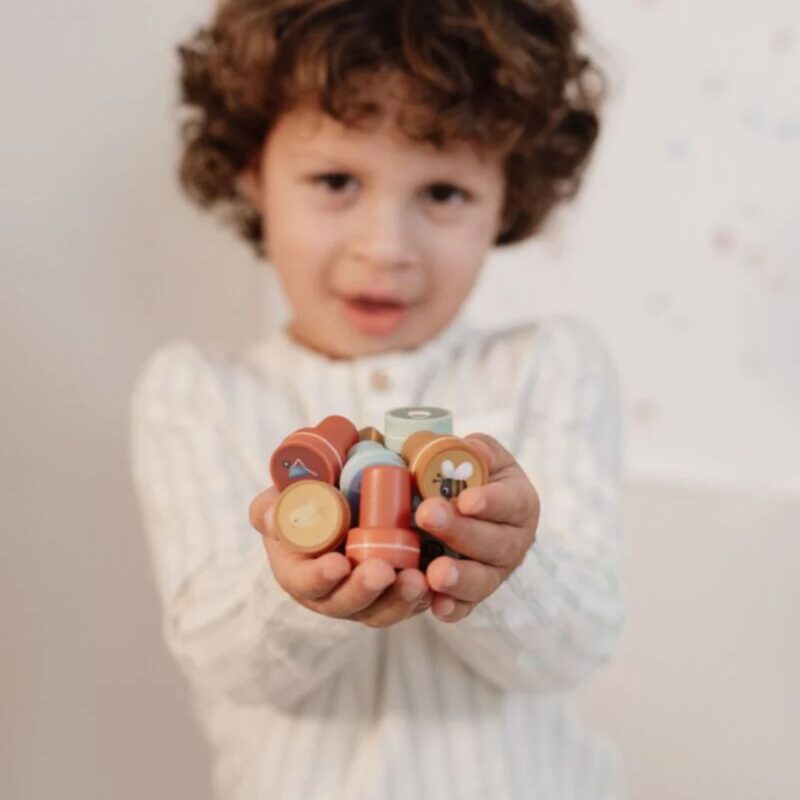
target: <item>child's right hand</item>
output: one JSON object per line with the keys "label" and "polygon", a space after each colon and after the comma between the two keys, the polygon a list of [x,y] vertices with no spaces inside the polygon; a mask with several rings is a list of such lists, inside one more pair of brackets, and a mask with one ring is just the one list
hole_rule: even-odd
{"label": "child's right hand", "polygon": [[288,548],[279,540],[274,527],[273,510],[280,493],[275,487],[270,487],[252,501],[249,511],[250,524],[261,534],[267,556],[276,579],[280,586],[298,602],[313,611],[327,616],[361,622],[373,628],[388,627],[424,611],[431,605],[433,594],[423,573],[416,569],[405,569],[397,573],[387,561],[374,557],[353,568],[347,557],[338,552],[331,552],[315,557],[298,553]]}

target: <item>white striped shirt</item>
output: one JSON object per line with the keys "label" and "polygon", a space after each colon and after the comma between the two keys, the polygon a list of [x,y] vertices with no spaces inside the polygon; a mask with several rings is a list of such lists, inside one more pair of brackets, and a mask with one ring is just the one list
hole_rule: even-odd
{"label": "white striped shirt", "polygon": [[[555,316],[503,331],[479,332],[459,319],[419,349],[337,361],[299,346],[282,330],[233,357],[207,354],[183,340],[165,345],[147,361],[131,399],[133,473],[163,605],[165,640],[192,685],[198,713],[213,748],[216,792],[223,800],[488,800],[618,800],[623,791],[616,749],[584,727],[575,712],[575,688],[612,654],[622,626],[623,610],[618,582],[621,530],[619,487],[621,459],[620,392],[614,365],[591,326],[570,316]],[[457,436],[479,431],[494,436],[514,454],[539,492],[542,508],[537,538],[520,567],[466,619],[454,624],[441,623],[430,611],[383,631],[319,615],[294,602],[275,582],[259,538],[248,523],[249,501],[269,484],[268,458],[286,434],[336,413],[382,430],[387,409],[430,404],[451,409]]]}

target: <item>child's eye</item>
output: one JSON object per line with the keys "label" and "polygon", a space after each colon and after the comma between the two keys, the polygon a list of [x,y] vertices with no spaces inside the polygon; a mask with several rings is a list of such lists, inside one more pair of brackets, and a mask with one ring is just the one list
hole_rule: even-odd
{"label": "child's eye", "polygon": [[464,190],[450,183],[436,183],[431,185],[428,189],[429,194],[436,204],[443,205],[450,205],[453,198],[462,201],[466,201],[470,199],[469,194]]}
{"label": "child's eye", "polygon": [[349,182],[352,181],[352,176],[346,173],[325,173],[313,177],[312,182],[316,185],[322,185],[335,194],[341,193],[347,187]]}

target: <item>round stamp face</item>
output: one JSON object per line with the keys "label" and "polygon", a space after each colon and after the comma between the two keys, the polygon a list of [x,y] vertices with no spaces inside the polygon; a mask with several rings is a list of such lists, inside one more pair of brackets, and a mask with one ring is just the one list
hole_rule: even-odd
{"label": "round stamp face", "polygon": [[331,482],[333,478],[330,468],[330,462],[324,458],[318,451],[307,445],[290,443],[276,450],[272,458],[271,472],[274,483],[278,488],[282,489],[299,480],[316,480]]}
{"label": "round stamp face", "polygon": [[417,475],[417,488],[423,498],[438,496],[454,500],[465,488],[484,485],[487,479],[483,463],[467,449],[455,447],[442,450],[433,456]]}
{"label": "round stamp face", "polygon": [[293,484],[282,493],[278,501],[275,514],[276,523],[280,537],[292,548],[302,552],[311,553],[321,551],[333,547],[347,531],[350,521],[349,508],[340,493],[332,486],[315,481],[307,481]]}
{"label": "round stamp face", "polygon": [[447,419],[451,416],[450,412],[442,408],[436,407],[406,407],[402,408],[394,409],[389,413],[396,419],[406,420],[423,424]]}

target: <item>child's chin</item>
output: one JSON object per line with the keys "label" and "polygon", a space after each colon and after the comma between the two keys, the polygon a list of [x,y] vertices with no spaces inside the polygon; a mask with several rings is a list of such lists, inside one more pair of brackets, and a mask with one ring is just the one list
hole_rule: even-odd
{"label": "child's chin", "polygon": [[424,337],[420,336],[419,332],[410,327],[404,326],[391,335],[378,336],[363,334],[351,329],[346,334],[342,331],[343,336],[339,337],[341,357],[348,358],[354,358],[401,350],[413,350],[424,342]]}

